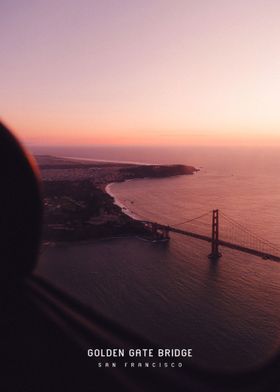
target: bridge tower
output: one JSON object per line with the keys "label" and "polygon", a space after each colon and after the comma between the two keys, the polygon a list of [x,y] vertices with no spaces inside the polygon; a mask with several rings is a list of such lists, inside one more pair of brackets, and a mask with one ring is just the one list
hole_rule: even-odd
{"label": "bridge tower", "polygon": [[219,251],[219,210],[217,209],[215,210],[213,210],[212,221],[212,235],[211,242],[212,246],[211,248],[211,252],[208,257],[213,260],[215,260],[219,259],[222,255]]}

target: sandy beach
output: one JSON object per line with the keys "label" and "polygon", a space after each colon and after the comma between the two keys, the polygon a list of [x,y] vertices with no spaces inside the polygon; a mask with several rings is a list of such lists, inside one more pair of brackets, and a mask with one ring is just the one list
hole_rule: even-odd
{"label": "sandy beach", "polygon": [[182,165],[160,165],[134,164],[130,163],[72,159],[45,155],[36,156],[41,173],[43,183],[44,203],[44,229],[43,236],[45,241],[74,241],[87,240],[93,238],[101,238],[122,235],[139,235],[146,231],[139,217],[122,204],[114,195],[111,190],[111,185],[116,182],[121,182],[139,178],[161,178],[182,175],[190,175],[196,172],[195,167]]}

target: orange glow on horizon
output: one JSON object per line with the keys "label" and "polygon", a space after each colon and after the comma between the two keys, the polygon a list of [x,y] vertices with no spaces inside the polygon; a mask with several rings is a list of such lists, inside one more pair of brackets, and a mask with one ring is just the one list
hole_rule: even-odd
{"label": "orange glow on horizon", "polygon": [[20,1],[16,7],[11,4],[6,5],[0,33],[4,54],[1,66],[2,75],[0,104],[2,120],[10,124],[24,144],[51,145],[80,145],[84,144],[133,145],[280,145],[280,127],[279,104],[280,79],[279,75],[280,59],[279,45],[280,27],[279,21],[280,5],[279,0],[272,0],[269,4],[256,0],[225,2],[214,0],[208,3],[202,0],[165,2],[161,0],[126,2],[126,7],[104,2],[86,2],[82,5],[73,0],[62,0],[59,4],[53,0],[47,4],[31,0],[24,10]]}

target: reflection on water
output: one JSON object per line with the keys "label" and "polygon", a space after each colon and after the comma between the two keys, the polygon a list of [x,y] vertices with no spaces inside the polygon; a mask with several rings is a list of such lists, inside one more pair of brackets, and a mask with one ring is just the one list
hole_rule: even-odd
{"label": "reflection on water", "polygon": [[[210,251],[208,243],[173,234],[167,247],[135,239],[118,239],[80,245],[59,246],[47,249],[40,260],[38,271],[98,310],[165,346],[180,347],[192,347],[195,361],[208,366],[234,368],[244,368],[266,360],[279,347],[280,325],[279,307],[280,303],[280,265],[234,251],[223,249],[223,257],[217,262],[210,261],[207,256]],[[111,190],[123,204],[131,209],[133,199],[133,212],[152,220],[172,224],[198,215],[209,209],[219,208],[260,236],[280,245],[280,184],[278,177],[280,167],[279,154],[259,152],[247,153],[243,151],[229,151],[219,154],[189,154],[187,163],[203,166],[203,170],[196,175],[156,180],[143,179],[112,185]],[[196,225],[197,231],[206,230],[210,234],[211,224],[210,220]],[[171,154],[166,158],[181,163],[183,158],[178,159]]]}
{"label": "reflection on water", "polygon": [[192,347],[195,361],[208,366],[229,367],[244,367],[264,361],[278,347],[280,328],[280,316],[278,311],[280,295],[279,289],[280,269],[276,263],[265,263],[260,259],[250,256],[241,258],[237,252],[226,250],[220,260],[214,263],[208,259],[208,244],[198,244],[196,240],[186,239],[173,234],[169,248],[135,239],[118,239],[89,244],[53,247],[47,250],[43,255],[38,268],[38,272],[101,312],[164,346],[181,347]]}

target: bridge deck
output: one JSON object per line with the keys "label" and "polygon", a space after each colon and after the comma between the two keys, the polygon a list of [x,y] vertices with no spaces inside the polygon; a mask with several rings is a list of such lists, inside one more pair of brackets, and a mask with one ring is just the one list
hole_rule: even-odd
{"label": "bridge deck", "polygon": [[[261,251],[251,248],[221,240],[219,240],[219,245],[228,248],[236,250],[245,253],[264,258],[265,259],[280,262],[280,257],[272,254]],[[167,229],[171,232],[191,237],[208,242],[212,242],[212,238],[211,237],[196,233],[180,229],[175,228],[171,226],[162,225],[160,224],[156,224],[158,228],[163,229]],[[142,223],[152,224],[154,222],[150,222],[146,221]]]}

